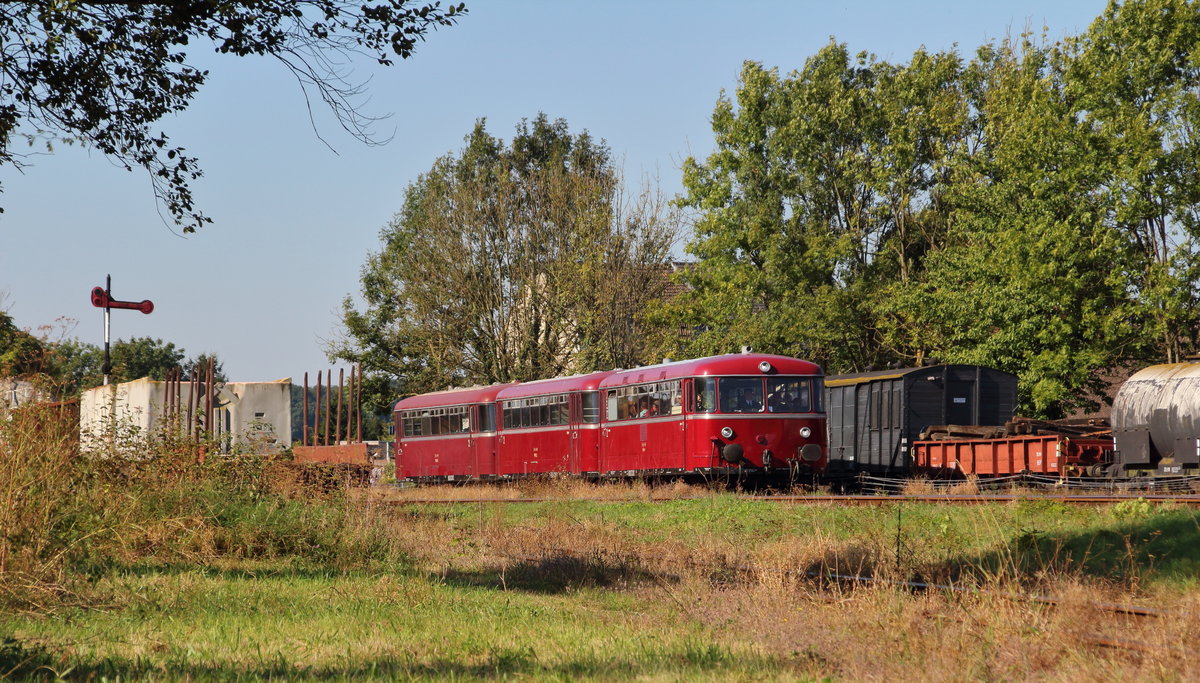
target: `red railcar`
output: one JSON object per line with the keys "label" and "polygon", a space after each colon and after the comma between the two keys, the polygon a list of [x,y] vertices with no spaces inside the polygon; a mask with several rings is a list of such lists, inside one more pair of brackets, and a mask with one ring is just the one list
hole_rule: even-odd
{"label": "red railcar", "polygon": [[729,468],[822,472],[825,466],[825,417],[821,403],[821,369],[813,363],[788,357],[743,353],[517,384],[442,392],[407,398],[396,404],[398,478],[449,479],[553,473],[586,475],[701,472]]}
{"label": "red railcar", "polygon": [[601,443],[602,472],[695,472],[729,467],[774,468],[819,471],[825,467],[825,416],[821,404],[822,370],[813,363],[788,357],[757,354],[731,354],[613,372],[600,383],[606,400]]}
{"label": "red railcar", "polygon": [[500,473],[516,475],[546,473],[594,473],[598,471],[599,451],[600,405],[598,386],[611,372],[606,371],[576,376],[536,381],[512,385],[497,394],[502,429],[499,435]]}
{"label": "red railcar", "polygon": [[396,445],[395,456],[397,478],[492,478],[498,474],[496,444],[497,418],[495,401],[498,393],[509,385],[492,386],[457,389],[415,396],[401,400],[395,406]]}

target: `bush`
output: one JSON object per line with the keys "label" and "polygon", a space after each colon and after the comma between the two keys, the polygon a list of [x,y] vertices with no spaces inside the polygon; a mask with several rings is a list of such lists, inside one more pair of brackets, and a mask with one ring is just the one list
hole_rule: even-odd
{"label": "bush", "polygon": [[80,455],[75,418],[52,407],[36,406],[19,411],[0,423],[0,602],[43,606],[57,594],[64,594],[77,578],[139,563],[213,562],[223,557],[265,559],[279,558],[340,570],[378,561],[394,562],[403,558],[388,528],[392,517],[387,509],[353,503],[345,494],[346,472],[298,466],[284,456],[211,456],[198,463],[194,444],[156,438],[122,442],[121,455]]}

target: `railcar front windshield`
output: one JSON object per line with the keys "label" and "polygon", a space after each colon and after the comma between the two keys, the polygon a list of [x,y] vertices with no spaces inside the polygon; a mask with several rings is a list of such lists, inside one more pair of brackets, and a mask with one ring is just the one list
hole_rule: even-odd
{"label": "railcar front windshield", "polygon": [[693,382],[694,391],[693,404],[696,413],[760,413],[764,412],[787,413],[803,413],[820,412],[819,380],[809,377],[698,377]]}

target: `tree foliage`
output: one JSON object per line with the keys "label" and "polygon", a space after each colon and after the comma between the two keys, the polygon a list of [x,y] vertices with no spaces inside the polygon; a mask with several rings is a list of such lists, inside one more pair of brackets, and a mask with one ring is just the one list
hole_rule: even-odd
{"label": "tree foliage", "polygon": [[1175,359],[1197,350],[1200,315],[1199,151],[1196,136],[1200,103],[1200,6],[1181,0],[1112,1],[1086,33],[1053,44],[1027,36],[985,44],[967,61],[954,51],[932,54],[920,49],[906,63],[894,64],[831,42],[788,77],[747,62],[734,96],[721,95],[712,117],[717,150],[706,159],[685,162],[683,206],[694,212],[695,235],[688,249],[698,262],[682,276],[692,291],[658,310],[658,319],[697,330],[675,353],[727,351],[740,345],[810,357],[836,372],[919,363],[928,358],[987,364],[1021,375],[1022,410],[1049,417],[1092,405],[1105,373],[1122,364]]}
{"label": "tree foliage", "polygon": [[682,205],[696,211],[695,236],[688,249],[699,261],[685,276],[692,290],[666,311],[701,327],[688,351],[711,353],[748,345],[764,350],[816,358],[836,367],[858,370],[890,358],[881,338],[882,323],[873,307],[876,292],[894,282],[907,283],[918,272],[925,253],[943,239],[946,228],[938,180],[945,175],[947,160],[961,146],[966,110],[960,90],[960,61],[956,55],[917,53],[908,66],[893,66],[866,54],[851,55],[842,44],[831,43],[807,61],[803,69],[785,78],[752,62],[745,65],[735,99],[722,96],[712,117],[718,150],[704,162],[686,160]]}
{"label": "tree foliage", "polygon": [[0,310],[0,377],[21,377],[39,372],[44,362],[46,352],[45,345],[35,336],[17,327],[9,314]]}
{"label": "tree foliage", "polygon": [[403,208],[381,234],[382,250],[370,256],[362,272],[363,310],[347,297],[344,308],[345,338],[330,351],[337,357],[361,363],[367,371],[402,378],[407,393],[455,385],[528,380],[603,366],[628,365],[642,360],[649,350],[640,312],[668,284],[663,276],[677,229],[652,190],[627,198],[607,147],[585,132],[572,135],[566,122],[541,116],[521,123],[509,144],[491,135],[479,120],[460,152],[443,157],[406,190]]}
{"label": "tree foliage", "polygon": [[406,59],[431,29],[452,24],[465,10],[463,5],[418,4],[403,0],[348,2],[344,0],[287,0],[152,2],[61,1],[10,2],[0,6],[0,164],[22,166],[25,162],[17,141],[23,138],[30,143],[62,137],[96,149],[129,170],[139,166],[149,173],[156,194],[186,233],[211,221],[197,209],[189,183],[201,175],[197,160],[153,128],[162,117],[186,109],[208,74],[188,64],[188,51],[205,42],[219,53],[240,56],[269,56],[278,60],[297,80],[308,98],[317,97],[331,108],[345,128],[361,139],[370,140],[369,119],[358,110],[356,100],[362,88],[348,80],[346,66],[353,57],[362,55],[389,66],[394,55]]}
{"label": "tree foliage", "polygon": [[[180,367],[182,380],[202,379],[194,370],[204,367],[210,357],[214,360],[216,382],[227,382],[222,363],[214,354],[204,352],[190,359],[184,350],[173,343],[149,337],[134,337],[128,340],[117,340],[110,345],[112,368],[109,380],[115,384],[147,377],[160,381],[165,380],[171,370]],[[40,371],[63,397],[77,396],[83,390],[102,385],[104,352],[101,346],[74,339],[68,339],[49,345],[48,361]]]}

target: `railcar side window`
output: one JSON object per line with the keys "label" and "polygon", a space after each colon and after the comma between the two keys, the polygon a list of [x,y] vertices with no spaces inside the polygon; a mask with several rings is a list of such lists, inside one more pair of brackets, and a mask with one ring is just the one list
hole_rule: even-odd
{"label": "railcar side window", "polygon": [[401,420],[403,424],[403,433],[405,437],[417,436],[421,436],[425,434],[422,429],[422,421],[420,411],[410,411],[402,412]]}
{"label": "railcar side window", "polygon": [[583,392],[581,396],[582,402],[582,419],[583,423],[594,424],[599,422],[599,392]]}
{"label": "railcar side window", "polygon": [[811,380],[807,378],[768,378],[768,398],[767,403],[769,412],[798,413],[807,413],[813,410],[811,399]]}
{"label": "railcar side window", "polygon": [[495,431],[495,404],[480,404],[478,408],[479,432],[491,432]]}
{"label": "railcar side window", "polygon": [[608,417],[609,421],[618,420],[648,418],[682,413],[682,381],[676,380],[621,387],[608,391]]}
{"label": "railcar side window", "polygon": [[707,377],[701,377],[694,380],[694,411],[700,413],[715,412],[717,404],[717,383],[715,378]]}
{"label": "railcar side window", "polygon": [[401,419],[404,436],[423,436],[464,433],[470,431],[470,423],[467,405],[408,411],[402,411]]}
{"label": "railcar side window", "polygon": [[737,378],[719,378],[719,392],[721,412],[726,413],[752,413],[763,412],[763,378]]}
{"label": "railcar side window", "polygon": [[557,395],[542,396],[504,401],[502,406],[503,424],[505,429],[524,427],[530,427],[564,425],[569,422],[569,412],[566,393]]}

